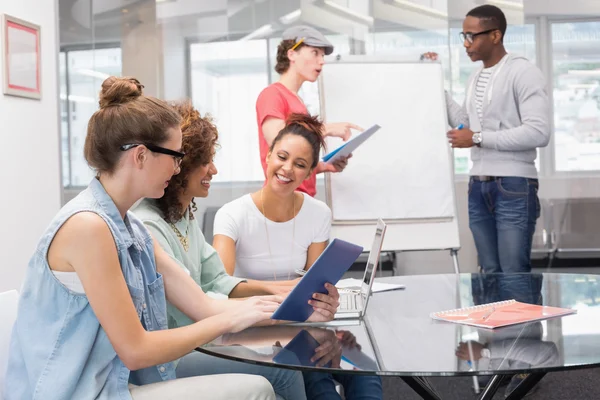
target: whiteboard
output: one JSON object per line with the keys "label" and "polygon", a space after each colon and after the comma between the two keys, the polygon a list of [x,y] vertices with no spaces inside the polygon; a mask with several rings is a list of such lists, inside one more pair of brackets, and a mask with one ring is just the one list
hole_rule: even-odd
{"label": "whiteboard", "polygon": [[[384,246],[385,250],[416,250],[458,248],[459,244],[455,202],[452,152],[445,135],[448,125],[443,86],[443,72],[440,63],[422,63],[362,61],[358,56],[344,60],[328,63],[321,73],[319,85],[321,101],[321,117],[327,122],[351,122],[366,128],[374,124],[381,124],[381,129],[357,149],[343,173],[327,174],[326,181],[327,201],[333,216],[333,235],[370,248],[376,218],[383,218],[389,225]],[[338,138],[327,138],[327,148],[332,151],[344,142]]]}

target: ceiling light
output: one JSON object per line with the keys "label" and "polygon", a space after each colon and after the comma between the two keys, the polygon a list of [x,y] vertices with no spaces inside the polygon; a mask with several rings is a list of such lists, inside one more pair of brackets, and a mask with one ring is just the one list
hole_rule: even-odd
{"label": "ceiling light", "polygon": [[486,0],[486,3],[495,5],[499,7],[505,8],[509,8],[515,10],[523,11],[524,7],[522,0],[520,1],[497,0]]}
{"label": "ceiling light", "polygon": [[300,18],[301,14],[301,9],[297,9],[297,10],[291,12],[279,18],[279,20],[281,23],[286,25],[296,21],[296,20]]}
{"label": "ceiling light", "polygon": [[430,7],[425,6],[406,0],[394,0],[394,4],[418,13],[432,16],[440,18],[448,18],[448,14],[440,10]]}
{"label": "ceiling light", "polygon": [[254,31],[245,36],[238,40],[242,41],[249,40],[260,37],[266,36],[271,34],[275,31],[274,30],[271,24],[267,24],[260,27]]}

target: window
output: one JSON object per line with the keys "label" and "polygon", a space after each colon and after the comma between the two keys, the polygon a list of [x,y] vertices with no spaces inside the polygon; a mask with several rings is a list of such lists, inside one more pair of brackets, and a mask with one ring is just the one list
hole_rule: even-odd
{"label": "window", "polygon": [[579,171],[600,170],[600,61],[597,56],[600,45],[600,22],[575,22],[571,23],[552,23],[553,82],[555,139],[555,171]]}
{"label": "window", "polygon": [[194,105],[202,114],[211,113],[218,128],[220,148],[217,152],[215,160],[219,173],[212,179],[216,182],[247,181],[255,181],[265,179],[260,163],[255,108],[256,100],[261,91],[269,84],[268,47],[266,39],[256,40],[203,43],[194,43],[190,45],[191,76],[191,94]]}
{"label": "window", "polygon": [[68,187],[79,187],[86,186],[94,175],[83,156],[83,147],[87,131],[87,124],[91,116],[98,108],[99,87],[106,78],[112,75],[121,76],[121,52],[120,48],[109,48],[105,49],[76,50],[61,52],[60,61],[61,128],[63,167],[63,186]]}

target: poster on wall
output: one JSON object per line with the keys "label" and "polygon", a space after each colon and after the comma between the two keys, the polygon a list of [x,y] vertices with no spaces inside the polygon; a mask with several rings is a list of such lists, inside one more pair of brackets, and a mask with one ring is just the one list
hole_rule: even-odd
{"label": "poster on wall", "polygon": [[2,23],[2,60],[3,82],[3,94],[37,99],[41,99],[41,67],[40,44],[40,26],[33,24],[5,14],[1,17]]}

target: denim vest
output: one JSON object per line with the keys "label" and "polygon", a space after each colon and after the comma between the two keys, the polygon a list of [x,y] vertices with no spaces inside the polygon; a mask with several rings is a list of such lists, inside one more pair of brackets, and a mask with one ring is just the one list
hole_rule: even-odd
{"label": "denim vest", "polygon": [[171,362],[132,372],[127,369],[116,353],[85,295],[71,292],[56,279],[49,268],[47,257],[49,247],[57,231],[72,216],[81,211],[93,212],[103,218],[109,227],[115,242],[122,271],[140,321],[147,331],[167,329],[165,290],[162,277],[156,270],[152,239],[142,223],[130,213],[123,219],[115,205],[98,180],[94,178],[88,188],[63,207],[43,235],[34,254],[29,263],[19,302],[17,318],[12,332],[4,393],[5,400],[26,399],[131,399],[127,383],[141,385],[175,378],[175,368]]}

